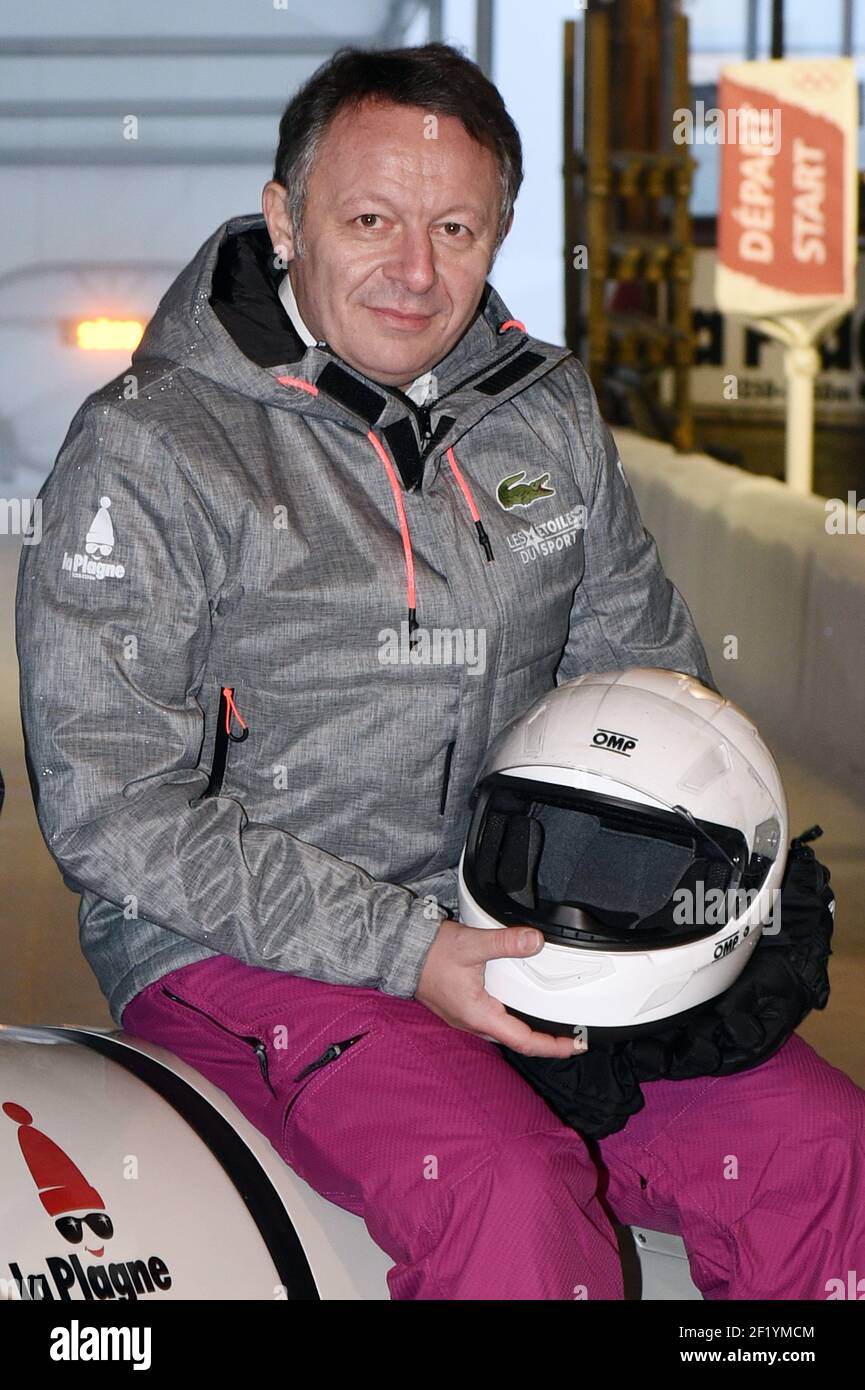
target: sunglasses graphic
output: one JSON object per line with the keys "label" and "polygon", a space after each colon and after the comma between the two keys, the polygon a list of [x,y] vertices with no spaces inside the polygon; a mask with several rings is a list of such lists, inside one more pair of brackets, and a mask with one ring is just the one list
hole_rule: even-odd
{"label": "sunglasses graphic", "polygon": [[91,1213],[83,1217],[63,1216],[55,1221],[56,1228],[65,1239],[71,1243],[78,1244],[82,1239],[83,1229],[85,1223],[95,1235],[107,1239],[113,1235],[113,1223],[106,1213]]}

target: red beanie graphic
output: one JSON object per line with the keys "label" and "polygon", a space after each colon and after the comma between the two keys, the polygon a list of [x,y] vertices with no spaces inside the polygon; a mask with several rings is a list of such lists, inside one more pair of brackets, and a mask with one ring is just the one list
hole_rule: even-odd
{"label": "red beanie graphic", "polygon": [[52,1139],[32,1126],[32,1116],[24,1107],[12,1102],[4,1102],[2,1108],[5,1114],[20,1126],[18,1133],[21,1150],[39,1192],[40,1199],[47,1213],[52,1217],[74,1210],[104,1210],[104,1203],[99,1193],[89,1184],[73,1161]]}

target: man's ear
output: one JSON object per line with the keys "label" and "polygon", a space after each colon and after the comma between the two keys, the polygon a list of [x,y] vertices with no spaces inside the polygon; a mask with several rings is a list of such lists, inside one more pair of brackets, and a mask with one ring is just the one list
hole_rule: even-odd
{"label": "man's ear", "polygon": [[274,252],[274,264],[276,268],[286,269],[289,262],[295,258],[296,249],[293,224],[288,209],[287,189],[275,180],[270,180],[264,186],[262,193],[262,210],[267,226]]}

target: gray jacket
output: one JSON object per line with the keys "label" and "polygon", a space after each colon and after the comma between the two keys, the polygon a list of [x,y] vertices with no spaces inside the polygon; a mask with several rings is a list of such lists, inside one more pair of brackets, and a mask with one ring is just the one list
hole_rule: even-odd
{"label": "gray jacket", "polygon": [[[220,952],[257,966],[411,997],[440,920],[456,911],[456,876],[474,780],[494,733],[546,689],[586,671],[651,666],[688,671],[715,686],[687,605],[665,575],[582,366],[567,349],[531,338],[488,284],[470,329],[435,369],[438,397],[428,408],[359,374],[323,343],[305,348],[280,303],[262,216],[230,219],[209,238],[163,297],[127,372],[82,403],[42,491],[41,543],[23,546],[15,614],[28,766],[41,832],[69,887],[81,895],[79,938],[117,1023],[132,996],[170,970]],[[407,643],[410,606],[418,626]]]}

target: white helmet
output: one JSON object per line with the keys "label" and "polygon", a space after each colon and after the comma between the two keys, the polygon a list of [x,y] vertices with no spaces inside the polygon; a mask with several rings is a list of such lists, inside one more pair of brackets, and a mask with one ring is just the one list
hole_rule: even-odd
{"label": "white helmet", "polygon": [[544,1031],[613,1037],[649,1031],[661,1021],[685,1014],[725,991],[743,970],[766,923],[774,922],[787,855],[788,814],[778,767],[756,728],[736,705],[685,673],[639,668],[590,674],[557,686],[506,726],[491,745],[474,790],[475,807],[459,869],[460,921],[483,929],[527,923],[542,929],[546,945],[533,957],[489,961],[485,988],[513,1012]]}

